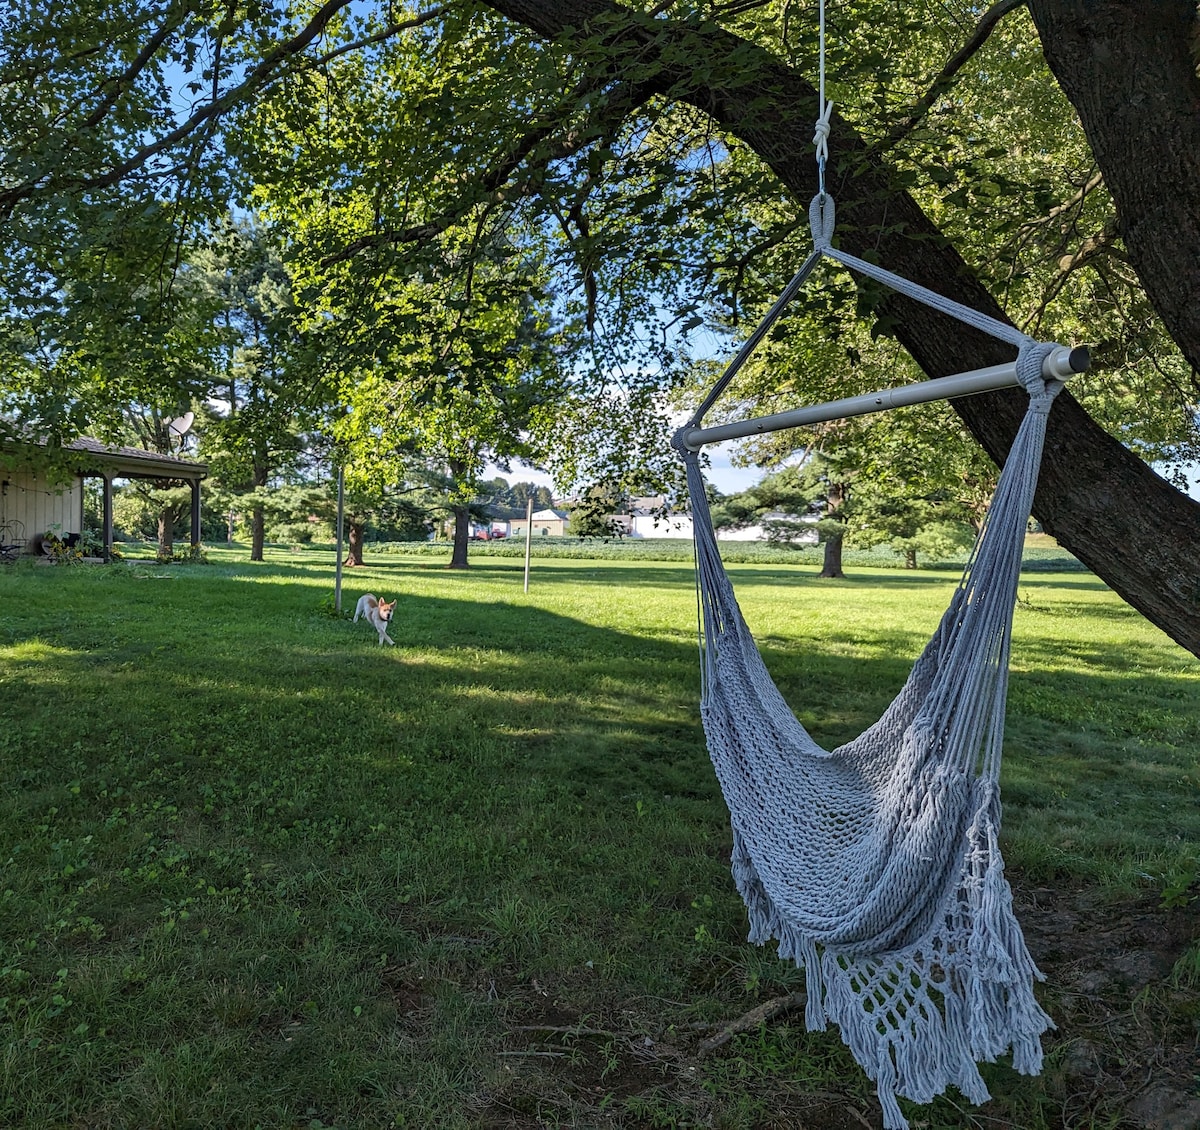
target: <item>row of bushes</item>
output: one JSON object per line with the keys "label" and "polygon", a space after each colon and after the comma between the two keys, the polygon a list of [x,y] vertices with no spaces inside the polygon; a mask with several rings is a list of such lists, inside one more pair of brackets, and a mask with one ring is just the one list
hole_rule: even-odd
{"label": "row of bushes", "polygon": [[[684,539],[618,539],[606,540],[554,537],[532,539],[531,556],[538,558],[594,559],[636,561],[687,562],[693,559],[692,542]],[[724,541],[719,543],[723,560],[730,563],[776,565],[785,564],[822,565],[824,552],[821,546],[788,547],[749,541]],[[1067,551],[1054,547],[1026,547],[1023,568],[1030,571],[1081,571],[1085,568]],[[845,548],[842,561],[848,567],[904,568],[903,556],[884,545],[868,549]],[[447,542],[393,542],[367,546],[367,561],[374,555],[421,556],[446,557],[451,549]],[[522,538],[470,543],[469,557],[523,558],[526,546]],[[921,568],[961,568],[967,559],[965,552],[956,559],[921,562]]]}

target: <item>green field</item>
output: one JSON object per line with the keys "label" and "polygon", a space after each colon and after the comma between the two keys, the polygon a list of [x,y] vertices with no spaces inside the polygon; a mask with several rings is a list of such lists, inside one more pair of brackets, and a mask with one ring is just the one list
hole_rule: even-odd
{"label": "green field", "polygon": [[[699,728],[695,590],[688,562],[538,558],[525,595],[519,557],[477,556],[470,571],[448,571],[436,556],[377,555],[345,576],[345,608],[364,590],[399,599],[388,649],[364,626],[332,614],[333,565],[327,553],[274,551],[259,565],[237,550],[210,550],[210,564],[0,569],[0,1125],[18,1127],[878,1126],[872,1090],[834,1034],[805,1034],[802,1015],[783,1014],[703,1056],[701,1042],[759,1004],[802,989],[802,976],[745,940],[745,915],[728,873],[729,829]],[[1106,929],[1123,913],[1151,923],[1164,896],[1163,936],[1181,937],[1200,851],[1200,665],[1085,572],[1026,573],[1019,589],[1004,777],[1006,856],[1019,900],[1091,912]],[[742,606],[779,685],[817,740],[834,745],[867,726],[895,693],[949,599],[956,573],[852,568],[848,581],[819,581],[813,565],[732,564]],[[1001,1065],[989,1069],[994,1102],[973,1110],[955,1096],[913,1111],[915,1126],[1118,1126],[1128,1088],[1074,1084],[1066,1063],[1083,1026],[1052,960],[1043,997],[1060,1024],[1045,1077],[1026,1081]],[[1195,1024],[1195,950],[1120,1006],[1172,1040]]]}

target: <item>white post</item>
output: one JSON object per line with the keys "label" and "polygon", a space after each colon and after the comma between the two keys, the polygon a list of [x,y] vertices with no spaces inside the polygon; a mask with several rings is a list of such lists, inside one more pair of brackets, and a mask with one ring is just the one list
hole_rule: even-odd
{"label": "white post", "polygon": [[533,499],[531,495],[527,500],[526,531],[526,538],[524,568],[524,592],[528,593],[530,575]]}
{"label": "white post", "polygon": [[338,472],[337,495],[337,554],[335,576],[335,611],[340,614],[341,610],[341,604],[343,540],[344,490],[344,468],[339,463]]}
{"label": "white post", "polygon": [[[705,428],[692,428],[686,434],[686,446],[694,451],[706,444],[747,437],[794,427],[814,424],[906,406],[1017,386],[1016,366],[1014,362],[952,375],[758,418]],[[1087,370],[1090,365],[1090,353],[1084,346],[1072,349],[1060,345],[1045,359],[1042,373],[1048,378],[1063,380]]]}

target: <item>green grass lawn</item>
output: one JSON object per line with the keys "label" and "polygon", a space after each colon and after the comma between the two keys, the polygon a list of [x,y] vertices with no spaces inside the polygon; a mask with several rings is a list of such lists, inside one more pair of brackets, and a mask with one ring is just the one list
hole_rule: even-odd
{"label": "green grass lawn", "polygon": [[[833,1034],[806,1035],[799,1017],[736,1037],[728,1054],[696,1057],[695,1043],[761,1002],[803,987],[797,971],[745,942],[745,915],[728,873],[729,829],[697,719],[696,600],[689,563],[539,558],[526,595],[519,558],[483,557],[462,573],[429,556],[391,556],[345,574],[345,608],[363,591],[400,598],[387,649],[370,629],[330,614],[331,558],[276,550],[256,565],[241,551],[210,550],[211,564],[0,569],[0,1125],[18,1127],[799,1126],[814,1102],[875,1117],[872,1090]],[[1016,620],[1004,786],[1006,860],[1020,881],[1057,891],[1085,887],[1113,905],[1194,875],[1200,837],[1200,668],[1086,572],[1025,575]],[[779,685],[817,740],[834,745],[867,726],[896,692],[947,603],[956,574],[855,569],[849,581],[818,581],[814,566],[731,565],[743,607]],[[1008,1126],[1064,1126],[1063,1100],[1045,1080],[1021,1080],[1000,1065],[988,1075]],[[947,1099],[917,1111],[925,1127],[984,1126],[983,1116]]]}

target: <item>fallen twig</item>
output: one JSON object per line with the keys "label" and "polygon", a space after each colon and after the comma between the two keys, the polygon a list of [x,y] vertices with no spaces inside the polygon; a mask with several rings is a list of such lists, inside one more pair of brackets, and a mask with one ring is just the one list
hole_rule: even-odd
{"label": "fallen twig", "polygon": [[696,1053],[697,1058],[701,1058],[727,1043],[734,1035],[755,1029],[761,1024],[785,1013],[804,1006],[807,1002],[807,992],[799,991],[783,997],[775,998],[760,1005],[724,1026],[721,1030],[698,1046]]}

